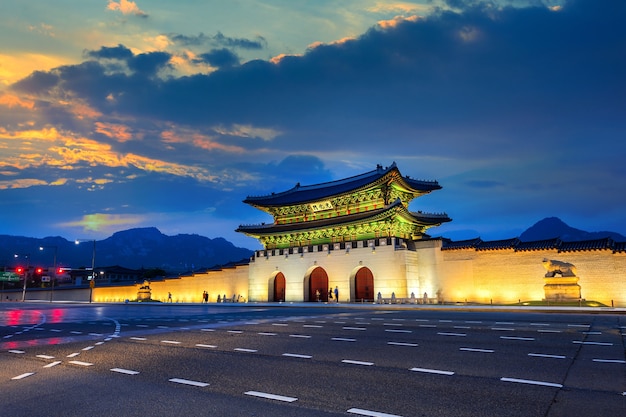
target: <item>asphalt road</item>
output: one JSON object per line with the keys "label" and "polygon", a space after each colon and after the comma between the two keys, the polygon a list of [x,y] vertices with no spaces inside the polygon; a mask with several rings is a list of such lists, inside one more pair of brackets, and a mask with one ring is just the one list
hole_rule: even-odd
{"label": "asphalt road", "polygon": [[57,416],[347,416],[626,416],[626,315],[610,314],[474,311],[438,309],[394,309],[383,306],[279,306],[242,304],[224,305],[88,305],[0,303],[0,416],[14,417]]}

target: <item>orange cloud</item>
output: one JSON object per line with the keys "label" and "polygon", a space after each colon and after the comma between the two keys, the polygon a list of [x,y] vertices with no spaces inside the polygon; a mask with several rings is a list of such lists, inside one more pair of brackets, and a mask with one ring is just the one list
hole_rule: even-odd
{"label": "orange cloud", "polygon": [[147,14],[139,8],[135,2],[127,0],[121,0],[117,2],[110,0],[107,6],[108,10],[116,11],[120,11],[122,14],[127,15],[131,14],[136,16],[143,17],[147,17]]}
{"label": "orange cloud", "polygon": [[388,20],[384,20],[377,22],[378,26],[382,29],[388,29],[393,28],[397,26],[401,23],[405,21],[415,22],[422,18],[419,16],[411,16],[407,17],[401,16],[397,16],[392,19]]}
{"label": "orange cloud", "polygon": [[116,140],[121,143],[126,142],[132,139],[133,137],[127,126],[119,124],[108,123],[102,122],[96,122],[95,124],[96,128],[95,131],[108,137]]}
{"label": "orange cloud", "polygon": [[15,95],[8,94],[4,94],[0,96],[0,104],[9,108],[18,107],[27,108],[25,109],[33,110],[35,105],[34,101],[30,100],[23,99]]}

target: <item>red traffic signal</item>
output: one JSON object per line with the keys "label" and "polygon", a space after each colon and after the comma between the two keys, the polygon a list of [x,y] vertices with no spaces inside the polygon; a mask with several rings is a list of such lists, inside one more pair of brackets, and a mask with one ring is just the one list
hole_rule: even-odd
{"label": "red traffic signal", "polygon": [[24,268],[22,267],[16,267],[15,273],[16,272],[18,274],[23,274],[24,272]]}
{"label": "red traffic signal", "polygon": [[58,268],[56,273],[59,275],[64,273],[63,269],[62,268]]}
{"label": "red traffic signal", "polygon": [[38,276],[39,275],[43,273],[43,268],[39,267],[38,266],[35,270],[35,272]]}

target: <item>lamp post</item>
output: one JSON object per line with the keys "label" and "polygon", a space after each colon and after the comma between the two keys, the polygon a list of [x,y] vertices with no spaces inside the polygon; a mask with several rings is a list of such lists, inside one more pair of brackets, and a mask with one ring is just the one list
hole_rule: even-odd
{"label": "lamp post", "polygon": [[26,289],[27,283],[28,275],[30,271],[30,254],[15,254],[14,257],[17,258],[21,256],[26,258],[27,260],[27,265],[25,269],[24,278],[22,301],[23,303],[25,300]]}
{"label": "lamp post", "polygon": [[57,276],[57,268],[56,270],[57,259],[58,247],[53,245],[54,246],[40,246],[38,250],[43,251],[45,248],[49,248],[54,249],[53,267],[54,279],[52,282],[52,289],[50,295],[50,302],[52,302],[53,294],[55,283]]}
{"label": "lamp post", "polygon": [[[96,241],[94,238],[93,241],[92,262],[91,269],[91,279],[90,286],[89,303],[93,302],[92,301],[92,296],[93,288],[95,285],[95,267],[96,245]],[[90,240],[80,239],[76,239],[75,242],[77,245],[82,242],[92,241]]]}

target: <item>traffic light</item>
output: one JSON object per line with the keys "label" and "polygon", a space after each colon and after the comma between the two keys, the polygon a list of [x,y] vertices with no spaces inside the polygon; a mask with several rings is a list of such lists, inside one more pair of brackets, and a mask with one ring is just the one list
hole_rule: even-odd
{"label": "traffic light", "polygon": [[20,275],[24,274],[24,269],[25,268],[17,266],[19,267],[16,267],[15,272],[16,274]]}
{"label": "traffic light", "polygon": [[38,266],[35,270],[35,275],[42,275],[43,273],[43,268],[39,267]]}

